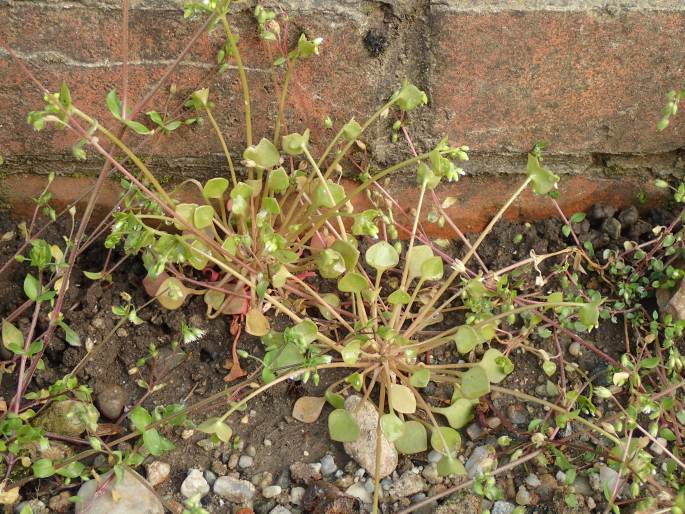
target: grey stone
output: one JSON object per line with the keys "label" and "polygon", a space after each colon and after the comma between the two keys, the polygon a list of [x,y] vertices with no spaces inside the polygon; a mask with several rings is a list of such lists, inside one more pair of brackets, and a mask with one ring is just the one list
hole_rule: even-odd
{"label": "grey stone", "polygon": [[200,470],[196,469],[191,469],[181,485],[181,492],[185,498],[190,498],[199,494],[202,498],[210,491],[210,487]]}
{"label": "grey stone", "polygon": [[75,505],[75,514],[164,514],[164,508],[157,496],[143,485],[144,479],[131,470],[125,470],[122,479],[117,482],[111,471],[101,476],[98,481],[93,479],[86,482],[81,486],[77,494],[82,500]]}
{"label": "grey stone", "polygon": [[[361,397],[354,395],[347,398],[345,402],[345,408],[356,418],[360,431],[359,437],[356,441],[344,443],[344,451],[371,474],[375,474],[376,456],[376,432],[379,416],[375,407],[371,402],[365,401],[360,407]],[[398,465],[398,454],[393,444],[381,432],[379,472],[380,478],[390,475]]]}
{"label": "grey stone", "polygon": [[15,508],[15,513],[19,514],[26,506],[32,509],[32,514],[48,514],[48,510],[45,504],[41,501],[37,499],[34,499],[26,501],[20,502]]}
{"label": "grey stone", "polygon": [[154,461],[146,466],[147,479],[151,486],[154,487],[164,482],[169,478],[170,470],[170,464],[160,461]]}
{"label": "grey stone", "polygon": [[205,470],[203,474],[204,477],[210,487],[213,485],[217,478],[217,476],[213,471],[209,470]]}
{"label": "grey stone", "polygon": [[601,226],[601,230],[611,238],[614,239],[619,239],[621,232],[621,224],[615,217],[610,217],[603,222]]}
{"label": "grey stone", "polygon": [[465,468],[470,479],[481,475],[496,467],[497,461],[495,457],[495,452],[493,448],[489,446],[480,446],[475,448],[466,463]]}
{"label": "grey stone", "polygon": [[494,503],[491,510],[491,514],[511,514],[517,506],[509,502],[500,500]]}
{"label": "grey stone", "polygon": [[226,476],[218,477],[214,485],[213,489],[216,494],[234,503],[244,503],[251,502],[255,496],[256,490],[255,486],[246,480],[242,480]]}
{"label": "grey stone", "polygon": [[125,391],[121,386],[114,384],[101,385],[96,401],[97,407],[102,415],[112,420],[117,420],[122,413],[128,400],[128,396]]}
{"label": "grey stone", "polygon": [[269,514],[291,514],[291,511],[285,507],[280,505],[276,505],[273,509],[269,511]]}
{"label": "grey stone", "polygon": [[275,485],[269,485],[271,486],[264,487],[262,490],[262,496],[265,498],[270,499],[275,497],[281,494],[282,490],[281,486]]}
{"label": "grey stone", "polygon": [[297,506],[301,505],[304,495],[306,491],[304,487],[293,487],[290,492],[290,503]]}
{"label": "grey stone", "polygon": [[411,496],[421,492],[427,489],[427,485],[421,476],[410,470],[402,474],[400,478],[394,482],[390,490],[390,494],[398,498],[402,498]]}
{"label": "grey stone", "polygon": [[321,466],[321,474],[325,476],[333,474],[338,469],[333,456],[327,454],[322,458],[320,462]]}
{"label": "grey stone", "polygon": [[621,211],[618,216],[618,219],[624,229],[632,227],[636,223],[639,218],[639,212],[635,206],[630,206],[630,207]]}
{"label": "grey stone", "polygon": [[345,490],[346,494],[350,496],[354,497],[358,499],[365,504],[369,504],[373,501],[373,497],[361,483],[354,483]]}
{"label": "grey stone", "polygon": [[517,492],[516,497],[516,503],[523,506],[531,504],[531,496],[529,492],[525,486],[520,486]]}
{"label": "grey stone", "polygon": [[253,466],[254,464],[254,458],[248,455],[243,455],[239,457],[238,465],[240,468],[245,469]]}

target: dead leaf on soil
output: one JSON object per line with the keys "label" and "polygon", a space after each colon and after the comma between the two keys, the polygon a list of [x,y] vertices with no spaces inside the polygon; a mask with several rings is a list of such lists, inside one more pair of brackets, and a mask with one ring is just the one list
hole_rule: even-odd
{"label": "dead leaf on soil", "polygon": [[304,423],[312,423],[316,422],[320,415],[323,407],[326,402],[324,397],[302,396],[295,403],[292,414],[293,418]]}

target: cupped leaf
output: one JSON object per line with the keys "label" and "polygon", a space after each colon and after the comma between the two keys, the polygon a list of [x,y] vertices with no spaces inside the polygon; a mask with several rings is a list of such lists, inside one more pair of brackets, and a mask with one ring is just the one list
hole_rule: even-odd
{"label": "cupped leaf", "polygon": [[483,340],[479,333],[472,326],[464,325],[459,327],[454,337],[458,352],[464,354],[471,352],[474,348],[483,342]]}
{"label": "cupped leaf", "polygon": [[325,319],[330,321],[334,318],[332,310],[339,307],[341,303],[340,298],[336,294],[332,293],[327,293],[320,296],[326,303],[322,305],[317,305],[320,313]]}
{"label": "cupped leaf", "polygon": [[375,269],[380,273],[397,265],[399,261],[399,255],[396,249],[386,241],[381,241],[368,248],[365,254],[365,257],[367,264]]}
{"label": "cupped leaf", "polygon": [[7,321],[2,321],[2,343],[5,348],[11,351],[18,349],[23,349],[24,345],[24,340],[22,332],[11,323]]}
{"label": "cupped leaf", "polygon": [[560,177],[556,175],[550,170],[545,168],[541,165],[538,157],[531,153],[528,156],[528,163],[526,172],[530,178],[533,184],[533,191],[537,194],[543,195],[549,193],[552,189],[556,188]]}
{"label": "cupped leaf", "polygon": [[303,134],[293,133],[282,137],[282,147],[285,152],[293,156],[302,154],[306,148],[309,140],[309,128]]}
{"label": "cupped leaf", "polygon": [[200,240],[194,240],[190,245],[190,253],[189,262],[194,268],[198,270],[202,270],[206,267],[209,260],[208,256],[210,252],[209,248]]}
{"label": "cupped leaf", "polygon": [[352,442],[357,440],[360,432],[359,427],[355,419],[350,413],[343,409],[338,408],[331,412],[328,418],[328,427],[330,436],[332,440],[340,442]]}
{"label": "cupped leaf", "polygon": [[313,202],[316,207],[321,206],[327,208],[332,208],[345,199],[346,195],[344,187],[329,180],[327,180],[326,184],[318,183],[314,190],[313,198]]}
{"label": "cupped leaf", "polygon": [[461,380],[462,392],[467,399],[477,399],[489,393],[490,391],[490,383],[485,370],[480,366],[474,366],[462,375]]}
{"label": "cupped leaf", "polygon": [[398,289],[392,293],[388,297],[388,302],[393,305],[406,305],[411,301],[411,297],[406,291],[402,289]]}
{"label": "cupped leaf", "polygon": [[589,331],[597,326],[599,317],[599,305],[601,302],[601,300],[596,300],[591,302],[587,303],[579,308],[578,317],[579,320],[582,325],[584,325]]}
{"label": "cupped leaf", "polygon": [[280,167],[280,168],[275,169],[269,173],[268,182],[268,188],[275,193],[279,193],[284,191],[288,188],[289,184],[289,178],[284,168]]}
{"label": "cupped leaf", "polygon": [[214,417],[206,420],[197,427],[197,430],[204,433],[216,435],[218,439],[225,443],[226,443],[230,440],[232,433],[232,429],[218,417]]}
{"label": "cupped leaf", "polygon": [[424,263],[434,256],[433,251],[429,246],[425,245],[413,246],[407,253],[406,260],[406,266],[408,266],[408,283],[411,283],[412,280],[418,277],[422,276],[422,267]]}
{"label": "cupped leaf", "polygon": [[430,380],[431,375],[430,370],[426,368],[423,368],[416,371],[411,375],[410,380],[410,384],[415,387],[420,388],[426,387]]}
{"label": "cupped leaf", "polygon": [[474,406],[473,402],[465,398],[459,398],[450,407],[432,409],[436,412],[443,415],[447,419],[450,426],[455,429],[460,429],[473,419],[474,413]]}
{"label": "cupped leaf", "polygon": [[389,401],[392,408],[399,412],[407,414],[413,414],[416,410],[416,399],[411,389],[406,386],[399,384],[392,384],[389,389]]}
{"label": "cupped leaf", "polygon": [[327,402],[336,409],[344,409],[344,398],[340,395],[331,391],[331,390],[327,389],[324,395]]}
{"label": "cupped leaf", "polygon": [[355,139],[360,135],[362,131],[362,126],[355,120],[353,119],[343,126],[342,131],[343,137],[348,140],[351,141]]}
{"label": "cupped leaf", "polygon": [[315,261],[319,272],[323,278],[330,279],[336,278],[346,271],[346,265],[343,256],[335,250],[331,248],[328,248],[318,253]]}
{"label": "cupped leaf", "polygon": [[403,111],[409,111],[421,105],[427,104],[428,100],[426,93],[422,91],[412,84],[405,81],[400,90],[396,93],[395,100],[399,108]]}
{"label": "cupped leaf", "polygon": [[172,310],[176,310],[182,306],[188,293],[186,288],[183,285],[180,280],[174,277],[168,277],[160,286],[155,296],[161,305],[167,309]]}
{"label": "cupped leaf", "polygon": [[243,159],[250,161],[260,168],[271,168],[277,165],[280,160],[280,155],[274,144],[266,138],[262,138],[258,144],[247,148],[243,154]]}
{"label": "cupped leaf", "polygon": [[466,475],[467,473],[463,464],[456,458],[452,456],[444,455],[439,462],[438,460],[437,467],[438,475],[442,477],[453,476],[459,476]]}
{"label": "cupped leaf", "polygon": [[261,311],[259,308],[253,308],[246,314],[246,331],[250,334],[259,337],[266,335],[270,330],[270,324],[268,320]]}
{"label": "cupped leaf", "polygon": [[361,351],[361,347],[362,341],[358,339],[354,339],[343,347],[341,351],[341,357],[345,363],[351,365],[356,363],[359,357]]}
{"label": "cupped leaf", "polygon": [[193,217],[193,223],[195,227],[199,229],[203,229],[208,227],[212,225],[213,220],[215,212],[212,206],[208,205],[203,205],[198,207],[194,210]]}
{"label": "cupped leaf", "polygon": [[[192,226],[194,221],[194,217],[193,217],[195,209],[198,207],[197,204],[191,203],[181,203],[176,206],[175,211],[178,217],[186,221],[190,225]],[[177,229],[183,230],[187,228],[185,224],[179,221],[175,221],[175,225]]]}
{"label": "cupped leaf", "polygon": [[427,260],[422,264],[421,271],[421,278],[424,280],[433,281],[442,279],[444,271],[444,267],[442,257],[436,256]]}
{"label": "cupped leaf", "polygon": [[427,441],[428,438],[426,429],[423,424],[417,421],[408,421],[404,423],[402,435],[394,441],[397,452],[404,454],[413,454],[422,452],[427,450],[428,446]]}
{"label": "cupped leaf", "polygon": [[511,371],[503,368],[500,363],[501,359],[506,357],[498,350],[491,348],[486,351],[479,364],[485,371],[488,378],[489,382],[497,384],[504,380]]}
{"label": "cupped leaf", "polygon": [[203,195],[207,198],[220,199],[228,188],[229,184],[228,179],[221,177],[215,177],[206,182],[203,188]]}
{"label": "cupped leaf", "polygon": [[394,442],[402,436],[404,432],[404,422],[396,415],[392,413],[381,415],[380,422],[382,431],[385,436],[390,442]]}
{"label": "cupped leaf", "polygon": [[347,272],[338,282],[338,288],[341,292],[352,293],[358,293],[367,288],[369,284],[366,278],[362,275],[356,272]]}
{"label": "cupped leaf", "polygon": [[331,248],[339,253],[343,256],[347,270],[353,270],[357,263],[359,256],[359,252],[356,246],[356,239],[350,238],[347,240],[337,240],[332,244]]}
{"label": "cupped leaf", "polygon": [[430,441],[433,449],[444,455],[454,455],[461,449],[462,440],[458,431],[450,427],[439,427],[433,430]]}

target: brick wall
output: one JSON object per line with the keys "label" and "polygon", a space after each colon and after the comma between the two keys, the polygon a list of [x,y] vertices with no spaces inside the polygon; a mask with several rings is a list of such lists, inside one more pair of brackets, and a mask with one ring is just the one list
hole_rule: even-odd
{"label": "brick wall", "polygon": [[[300,64],[288,105],[288,129],[320,128],[326,114],[341,122],[353,116],[363,120],[407,77],[429,93],[430,106],[412,116],[411,132],[418,146],[431,144],[443,133],[473,149],[467,168],[477,184],[513,180],[501,175],[522,170],[526,151],[539,138],[550,142],[548,163],[562,174],[577,174],[574,187],[588,180],[612,193],[612,183],[622,183],[622,194],[611,193],[609,201],[622,203],[645,186],[649,176],[683,172],[680,148],[685,140],[685,120],[677,119],[665,133],[654,131],[666,90],[685,86],[685,3],[681,0],[386,0],[284,0],[276,3],[289,14],[291,32],[324,37],[321,57]],[[69,83],[75,103],[112,127],[114,122],[104,105],[104,95],[113,87],[121,88],[122,65],[120,0],[0,0],[0,35],[49,88],[55,89],[63,79]],[[65,176],[89,176],[101,167],[97,158],[78,164],[70,156],[71,135],[51,129],[37,134],[25,123],[26,112],[41,106],[41,97],[4,50],[0,49],[0,152],[6,157],[2,172],[5,198],[21,198],[30,194],[24,174],[56,171]],[[131,0],[129,96],[139,100],[177,55],[199,25],[181,18],[180,0]],[[233,150],[240,151],[243,136],[240,89],[235,69],[217,77],[210,73],[215,53],[222,41],[219,35],[202,37],[172,77],[179,93],[167,105],[176,109],[181,95],[208,84],[218,119]],[[211,176],[223,168],[218,144],[207,125],[160,140],[147,141],[142,151],[160,174],[166,177]],[[275,113],[276,90],[269,66],[272,58],[257,38],[248,6],[232,19],[241,34],[241,46],[252,86],[256,136],[269,136]],[[390,161],[408,152],[403,145],[390,145],[387,127],[379,124],[366,137],[376,161]],[[150,104],[158,109],[167,102],[167,89]]]}

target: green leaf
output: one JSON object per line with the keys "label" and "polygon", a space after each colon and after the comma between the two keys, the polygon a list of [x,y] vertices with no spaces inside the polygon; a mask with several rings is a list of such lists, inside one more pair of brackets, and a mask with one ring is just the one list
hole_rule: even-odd
{"label": "green leaf", "polygon": [[577,212],[572,215],[568,220],[572,223],[581,223],[586,218],[586,214],[582,212]]}
{"label": "green leaf", "polygon": [[595,300],[580,307],[578,315],[580,323],[590,330],[598,325],[599,313],[599,305],[602,300]]}
{"label": "green leaf", "polygon": [[369,285],[367,279],[362,275],[356,272],[347,272],[338,282],[338,288],[341,292],[354,293],[358,293],[370,286]]}
{"label": "green leaf", "polygon": [[408,266],[408,283],[418,277],[422,277],[422,268],[423,264],[434,256],[433,250],[428,245],[419,245],[411,248],[407,253],[405,266]]}
{"label": "green leaf", "polygon": [[344,125],[342,129],[342,133],[344,138],[350,141],[354,140],[362,133],[362,128],[360,124],[353,119]]}
{"label": "green leaf", "polygon": [[511,371],[509,370],[504,370],[500,364],[501,358],[506,358],[499,350],[491,348],[487,350],[483,356],[479,365],[485,372],[490,383],[499,384]]}
{"label": "green leaf", "polygon": [[324,396],[327,402],[336,409],[344,409],[344,399],[341,395],[334,393],[330,390],[326,390]]}
{"label": "green leaf", "polygon": [[255,146],[248,147],[243,154],[243,159],[254,162],[258,167],[265,168],[271,168],[277,165],[280,161],[280,154],[272,142],[265,138],[262,138],[259,143]]}
{"label": "green leaf", "polygon": [[162,438],[159,433],[156,429],[147,429],[143,434],[143,443],[145,447],[150,453],[151,455],[156,456],[161,455],[162,451]]}
{"label": "green leaf", "polygon": [[112,114],[117,120],[121,120],[121,103],[118,96],[116,89],[112,89],[106,96],[106,104]]}
{"label": "green leaf", "polygon": [[359,252],[356,247],[352,242],[356,243],[356,239],[350,237],[350,241],[340,240],[336,240],[330,247],[343,256],[347,270],[353,270],[357,263],[359,256]]}
{"label": "green leaf", "polygon": [[643,359],[639,362],[639,366],[638,364],[639,369],[652,369],[656,368],[659,364],[660,360],[659,361],[659,357],[653,357],[651,358]]}
{"label": "green leaf", "polygon": [[206,420],[197,427],[198,430],[204,433],[216,435],[222,442],[226,443],[230,440],[232,433],[232,429],[218,417],[214,417]]}
{"label": "green leaf", "polygon": [[207,107],[208,103],[208,98],[209,90],[208,88],[204,88],[193,92],[191,99],[196,103],[196,105]]}
{"label": "green leaf", "polygon": [[477,399],[489,393],[490,391],[490,383],[486,371],[480,366],[476,366],[471,368],[461,376],[462,391],[465,397],[469,399]]}
{"label": "green leaf", "polygon": [[430,370],[426,368],[423,368],[416,371],[411,375],[410,379],[410,383],[413,387],[422,388],[426,387],[430,380],[431,375]]}
{"label": "green leaf", "polygon": [[26,295],[30,300],[35,301],[38,299],[40,289],[40,285],[37,278],[31,274],[27,274],[24,281],[23,288]]}
{"label": "green leaf", "polygon": [[[458,431],[450,427],[438,427],[438,429],[434,429],[432,433],[430,442],[433,449],[444,455],[455,455],[461,447],[462,440]],[[444,446],[446,442],[447,447]]]}
{"label": "green leaf", "polygon": [[41,479],[42,478],[47,478],[55,474],[55,469],[51,460],[49,459],[43,458],[36,461],[32,464],[32,470],[34,477]]}
{"label": "green leaf", "polygon": [[539,158],[531,153],[528,157],[527,173],[533,184],[533,191],[537,194],[543,195],[549,193],[552,189],[556,188],[560,177],[556,175],[551,171],[543,167],[539,162]]}
{"label": "green leaf", "polygon": [[326,208],[332,208],[344,200],[346,196],[345,189],[340,185],[327,180],[325,185],[319,182],[314,191],[313,202],[316,207],[322,206]]}
{"label": "green leaf", "polygon": [[206,198],[221,199],[228,188],[229,184],[228,180],[222,177],[216,177],[207,181],[203,188],[203,194]]}
{"label": "green leaf", "polygon": [[404,432],[404,422],[396,415],[391,412],[380,417],[380,423],[382,431],[386,438],[391,442],[393,442],[400,438]]}
{"label": "green leaf", "polygon": [[394,441],[397,452],[404,454],[413,454],[422,452],[427,450],[428,446],[427,439],[428,439],[426,429],[423,424],[417,421],[408,421],[404,423],[402,435]]}
{"label": "green leaf", "polygon": [[137,406],[130,412],[128,417],[136,429],[140,432],[144,432],[146,427],[152,422],[152,418],[146,409],[141,406]]}
{"label": "green leaf", "polygon": [[269,173],[268,182],[268,188],[273,191],[277,193],[284,191],[288,188],[289,184],[289,178],[285,170],[281,167],[274,170]]}
{"label": "green leaf", "polygon": [[213,207],[209,205],[203,205],[196,208],[193,214],[193,225],[199,229],[203,229],[211,226],[212,225],[215,212]]}
{"label": "green leaf", "polygon": [[62,106],[67,112],[71,112],[72,105],[72,101],[70,91],[67,84],[63,81],[61,84],[59,95],[59,101]]}
{"label": "green leaf", "polygon": [[395,100],[399,108],[403,111],[409,111],[421,105],[427,104],[428,100],[426,93],[422,91],[412,84],[405,81],[400,90],[396,93]]}
{"label": "green leaf", "polygon": [[102,272],[95,272],[83,271],[84,275],[91,280],[100,280],[104,277],[103,276]]}
{"label": "green leaf", "polygon": [[470,325],[461,325],[458,329],[454,337],[458,352],[462,354],[466,354],[472,351],[477,346],[483,342],[483,340],[479,333]]}
{"label": "green leaf", "polygon": [[356,441],[358,438],[360,433],[358,424],[354,418],[350,413],[343,409],[338,408],[331,412],[328,418],[328,427],[330,436],[332,440],[340,442],[349,442]]}
{"label": "green leaf", "polygon": [[442,279],[444,271],[444,267],[442,257],[436,256],[429,259],[424,262],[421,268],[421,279],[426,280],[433,281]]}
{"label": "green leaf", "polygon": [[346,364],[352,365],[356,363],[358,359],[359,355],[361,351],[361,345],[362,341],[358,339],[355,339],[345,345],[341,351],[341,356],[343,360]]}
{"label": "green leaf", "polygon": [[466,398],[458,398],[451,406],[443,408],[436,408],[434,411],[446,417],[450,426],[455,429],[460,429],[473,419],[474,403]]}
{"label": "green leaf", "polygon": [[461,476],[467,474],[463,464],[457,459],[451,456],[445,455],[438,461],[437,466],[438,476],[444,477],[451,476]]}
{"label": "green leaf", "polygon": [[81,346],[80,338],[76,332],[72,329],[64,322],[60,321],[58,324],[64,332],[67,343],[71,345],[76,347]]}
{"label": "green leaf", "polygon": [[327,293],[320,296],[324,300],[325,304],[317,306],[322,316],[329,321],[335,318],[331,310],[339,307],[341,303],[340,298],[336,294],[332,293]]}
{"label": "green leaf", "polygon": [[7,321],[2,321],[2,342],[4,347],[10,350],[12,346],[20,348],[23,348],[24,344],[24,340],[22,332],[16,328],[13,324]]}
{"label": "green leaf", "polygon": [[336,278],[346,271],[346,265],[343,256],[335,250],[331,248],[328,248],[318,253],[315,261],[320,274],[323,278],[330,279]]}
{"label": "green leaf", "polygon": [[64,477],[73,479],[78,478],[82,476],[85,470],[85,465],[78,461],[73,461],[67,465],[60,468],[56,470],[56,474]]}
{"label": "green leaf", "polygon": [[126,126],[133,130],[138,134],[143,135],[149,135],[154,132],[141,123],[136,121],[130,120],[125,120],[124,122]]}
{"label": "green leaf", "polygon": [[400,413],[411,414],[416,411],[416,399],[411,389],[406,386],[399,384],[392,384],[389,389],[389,401],[392,408]]}
{"label": "green leaf", "polygon": [[282,147],[285,152],[293,156],[302,154],[307,146],[309,138],[309,128],[303,134],[293,133],[282,137]]}
{"label": "green leaf", "polygon": [[381,241],[368,248],[365,254],[366,263],[380,273],[397,265],[399,261],[399,255],[396,249],[386,241]]}
{"label": "green leaf", "polygon": [[411,297],[405,290],[399,289],[391,293],[388,297],[388,302],[393,305],[406,305],[411,301]]}

